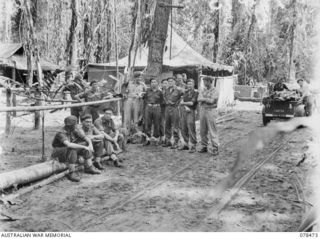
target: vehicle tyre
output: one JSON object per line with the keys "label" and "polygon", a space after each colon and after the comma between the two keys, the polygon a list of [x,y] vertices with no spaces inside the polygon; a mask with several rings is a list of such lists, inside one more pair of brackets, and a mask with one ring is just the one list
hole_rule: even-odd
{"label": "vehicle tyre", "polygon": [[269,122],[270,124],[271,118],[270,117],[266,117],[265,114],[262,114],[262,121],[264,126],[266,126]]}

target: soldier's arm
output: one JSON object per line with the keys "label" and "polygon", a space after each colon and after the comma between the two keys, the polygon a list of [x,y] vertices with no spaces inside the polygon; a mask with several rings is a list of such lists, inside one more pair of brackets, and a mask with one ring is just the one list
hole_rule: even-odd
{"label": "soldier's arm", "polygon": [[93,127],[93,134],[92,139],[97,140],[101,140],[105,137],[104,136],[101,131],[100,131],[95,127]]}
{"label": "soldier's arm", "polygon": [[198,97],[197,101],[200,102],[204,102],[204,98],[202,94],[202,91],[200,91]]}
{"label": "soldier's arm", "polygon": [[81,145],[79,144],[69,142],[71,141],[66,140],[64,141],[63,142],[63,143],[66,147],[74,149],[82,149],[89,150],[88,146]]}
{"label": "soldier's arm", "polygon": [[87,146],[89,151],[93,152],[94,151],[92,141],[89,137],[85,136],[84,139],[87,143],[89,145]]}
{"label": "soldier's arm", "polygon": [[74,97],[77,101],[81,102],[81,98],[85,98],[84,97],[86,93],[87,92],[83,92],[81,93],[80,93],[74,96]]}
{"label": "soldier's arm", "polygon": [[104,129],[103,127],[100,119],[98,119],[94,122],[94,126],[98,129],[105,139],[112,142],[114,141],[112,137],[106,133],[105,134]]}

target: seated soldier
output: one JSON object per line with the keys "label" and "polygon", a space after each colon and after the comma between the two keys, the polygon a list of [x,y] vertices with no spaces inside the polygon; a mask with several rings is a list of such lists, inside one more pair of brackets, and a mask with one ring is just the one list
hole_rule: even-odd
{"label": "seated soldier", "polygon": [[92,142],[94,150],[94,160],[93,165],[97,168],[101,170],[105,169],[104,168],[101,164],[101,157],[103,154],[104,144],[103,142],[104,136],[92,123],[92,116],[89,114],[87,114],[81,117],[82,123],[82,129],[85,134]]}
{"label": "seated soldier", "polygon": [[[101,172],[93,167],[92,160],[93,146],[91,141],[77,126],[77,117],[73,116],[69,116],[64,119],[65,126],[60,130],[56,134],[53,140],[52,144],[53,148],[52,157],[57,158],[60,162],[68,164],[68,168],[70,172],[67,176],[70,181],[80,182],[80,177],[75,174],[76,164],[85,164],[85,172],[92,174],[100,174]],[[80,159],[84,158],[84,162]]]}
{"label": "seated soldier", "polygon": [[125,144],[125,139],[124,134],[120,133],[115,127],[115,124],[112,118],[112,114],[113,114],[112,110],[108,108],[104,109],[104,114],[105,115],[97,119],[94,123],[97,129],[101,131],[105,138],[105,149],[107,153],[114,162],[115,167],[116,166],[120,166],[119,161],[116,154],[120,150],[125,150],[126,145]]}

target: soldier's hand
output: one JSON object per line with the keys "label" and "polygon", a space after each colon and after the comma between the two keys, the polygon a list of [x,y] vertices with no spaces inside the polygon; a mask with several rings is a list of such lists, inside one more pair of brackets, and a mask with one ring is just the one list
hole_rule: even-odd
{"label": "soldier's hand", "polygon": [[91,145],[87,147],[88,149],[87,150],[91,152],[94,152],[93,146]]}

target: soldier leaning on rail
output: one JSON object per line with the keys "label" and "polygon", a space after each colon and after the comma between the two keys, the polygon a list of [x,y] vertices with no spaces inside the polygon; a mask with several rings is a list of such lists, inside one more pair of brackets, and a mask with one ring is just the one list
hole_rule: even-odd
{"label": "soldier leaning on rail", "polygon": [[[90,84],[91,88],[75,96],[75,99],[81,102],[81,99],[85,99],[85,102],[91,102],[98,101],[103,99],[107,99],[112,97],[112,95],[110,92],[106,94],[107,93],[102,92],[99,87],[97,82],[96,81],[92,81]],[[90,105],[86,107],[85,106],[84,114],[91,114],[92,116],[93,121],[94,121],[99,118],[99,106],[101,105]]]}
{"label": "soldier leaning on rail", "polygon": [[67,175],[68,179],[79,183],[80,179],[79,175],[75,174],[76,165],[85,163],[85,172],[91,174],[100,174],[101,172],[93,167],[92,161],[94,149],[90,138],[87,137],[77,126],[77,117],[73,116],[69,116],[64,119],[65,126],[61,130],[57,132],[54,138],[52,143],[53,149],[52,157],[57,158],[61,162],[68,164],[68,169],[70,170],[70,174]]}
{"label": "soldier leaning on rail", "polygon": [[203,77],[204,88],[200,90],[198,98],[198,102],[200,103],[200,132],[201,142],[202,148],[198,151],[201,153],[207,152],[208,150],[209,141],[210,141],[212,149],[213,148],[212,152],[213,156],[218,154],[219,146],[219,142],[217,128],[215,121],[217,114],[216,110],[219,96],[219,92],[217,90],[212,84],[213,78],[211,77]]}

